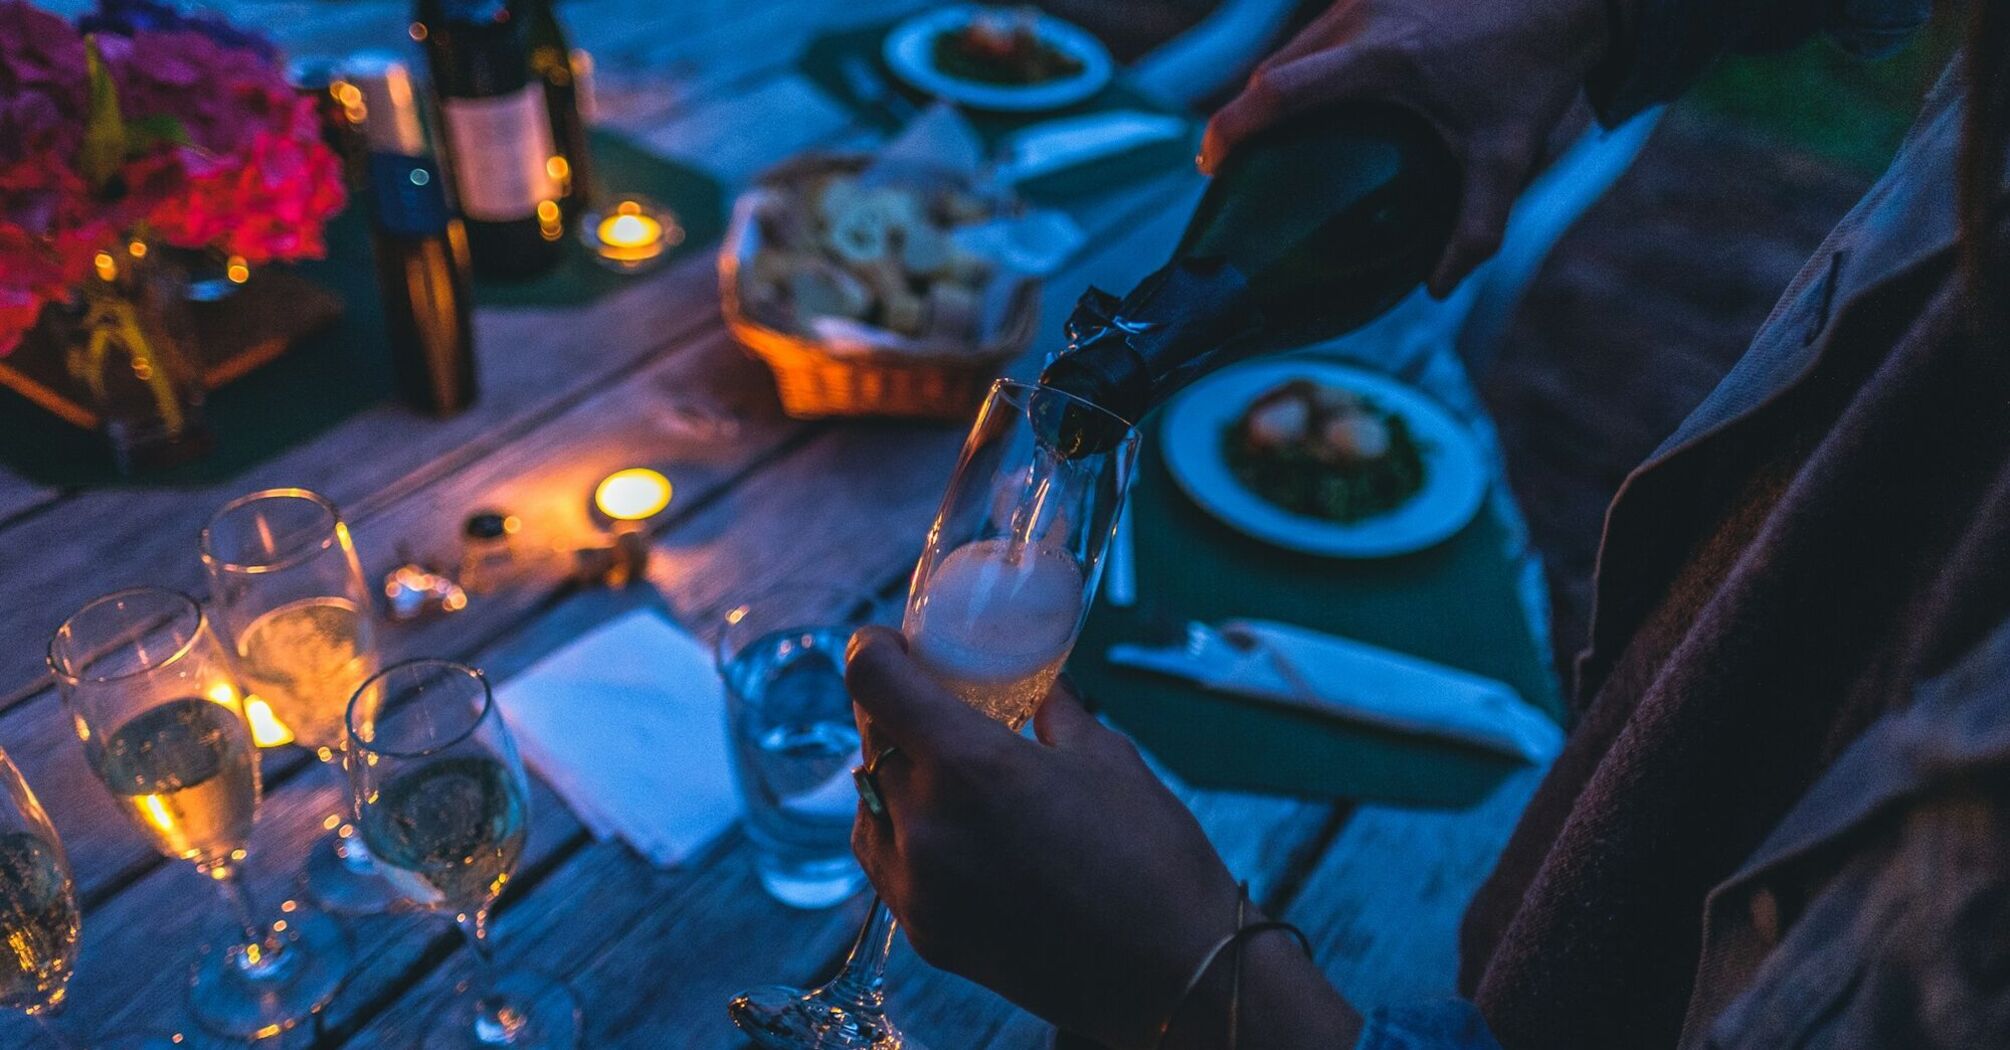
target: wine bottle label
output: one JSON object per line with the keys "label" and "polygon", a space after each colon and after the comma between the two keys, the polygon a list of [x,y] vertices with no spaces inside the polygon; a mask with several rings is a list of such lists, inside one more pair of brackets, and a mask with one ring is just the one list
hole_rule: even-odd
{"label": "wine bottle label", "polygon": [[461,209],[471,219],[496,222],[518,220],[534,215],[540,202],[557,198],[561,190],[547,167],[555,151],[543,95],[543,83],[537,81],[512,94],[481,98],[442,98],[441,111]]}

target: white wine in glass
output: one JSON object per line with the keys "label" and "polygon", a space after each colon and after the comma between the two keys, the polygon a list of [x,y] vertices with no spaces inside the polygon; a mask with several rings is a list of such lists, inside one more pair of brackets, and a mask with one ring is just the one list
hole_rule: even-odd
{"label": "white wine in glass", "polygon": [[150,836],[162,853],[202,865],[227,864],[244,851],[250,839],[259,793],[257,752],[243,720],[233,709],[203,697],[184,697],[163,702],[117,727],[96,749],[96,772],[138,828]]}
{"label": "white wine in glass", "polygon": [[346,709],[352,694],[377,668],[366,614],[352,601],[343,597],[312,597],[290,602],[258,615],[235,634],[240,673],[248,692],[267,701],[276,715],[303,745],[315,749],[340,749]]}
{"label": "white wine in glass", "polygon": [[41,806],[5,753],[0,751],[0,945],[0,1008],[40,1017],[54,1011],[63,1004],[76,957],[81,923],[70,870],[62,845]]}
{"label": "white wine in glass", "polygon": [[379,860],[384,874],[410,901],[428,908],[484,907],[501,892],[522,856],[527,832],[524,799],[512,784],[508,768],[499,760],[475,754],[440,759],[395,775],[383,782],[376,798],[364,810],[360,831]]}

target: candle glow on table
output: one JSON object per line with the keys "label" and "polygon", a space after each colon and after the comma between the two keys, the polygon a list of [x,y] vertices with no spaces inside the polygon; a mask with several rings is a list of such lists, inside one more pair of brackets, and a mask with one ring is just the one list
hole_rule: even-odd
{"label": "candle glow on table", "polygon": [[685,233],[673,214],[639,198],[623,198],[603,213],[588,216],[580,231],[581,237],[605,266],[624,271],[636,271],[651,267],[666,257],[669,249],[682,242]]}
{"label": "candle glow on table", "polygon": [[649,468],[628,468],[611,474],[600,482],[594,493],[594,505],[603,514],[616,521],[640,521],[661,512],[671,502],[673,487],[663,474]]}

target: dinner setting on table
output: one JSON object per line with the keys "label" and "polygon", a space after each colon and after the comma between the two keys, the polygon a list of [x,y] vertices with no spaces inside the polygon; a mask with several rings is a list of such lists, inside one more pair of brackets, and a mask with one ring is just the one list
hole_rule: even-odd
{"label": "dinner setting on table", "polygon": [[[1220,858],[1234,923],[1162,1005],[1161,1041],[1232,958],[1231,1034],[1277,951],[1305,956],[1361,1009],[1459,995],[1460,920],[1572,725],[1545,564],[1518,499],[1485,368],[1551,248],[1638,156],[1660,109],[1567,136],[1507,219],[1498,255],[1446,295],[1434,274],[1460,228],[1461,157],[1415,108],[1364,98],[1277,120],[1196,171],[1212,113],[1317,5],[1271,0],[1166,4],[493,0],[0,0],[0,473],[0,630],[0,905],[0,1047],[129,1050],[223,1047],[752,1047],[811,1050],[1100,1046],[1110,1038],[960,964],[918,903],[919,792],[942,840],[1017,833],[959,793],[1000,772],[956,759],[1108,738]],[[929,714],[881,697],[889,638],[909,679],[961,704]],[[1011,837],[991,877],[1034,885],[1038,843]],[[1007,942],[1019,903],[999,900],[992,929]]]}

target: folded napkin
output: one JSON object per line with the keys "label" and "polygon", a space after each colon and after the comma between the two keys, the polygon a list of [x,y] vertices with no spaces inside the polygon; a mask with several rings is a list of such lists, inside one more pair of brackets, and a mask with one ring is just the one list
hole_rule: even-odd
{"label": "folded napkin", "polygon": [[1112,645],[1108,653],[1109,662],[1189,679],[1211,690],[1282,704],[1403,731],[1461,741],[1536,762],[1551,760],[1562,747],[1562,731],[1550,718],[1524,702],[1504,683],[1388,650],[1294,626],[1259,620],[1232,620],[1213,628],[1192,624],[1186,645],[1158,648],[1127,644]]}
{"label": "folded napkin", "polygon": [[549,655],[497,689],[497,702],[525,760],[599,839],[618,837],[656,866],[675,866],[733,824],[740,808],[729,765],[722,687],[709,654],[696,640],[653,611],[639,610],[608,622]]}

